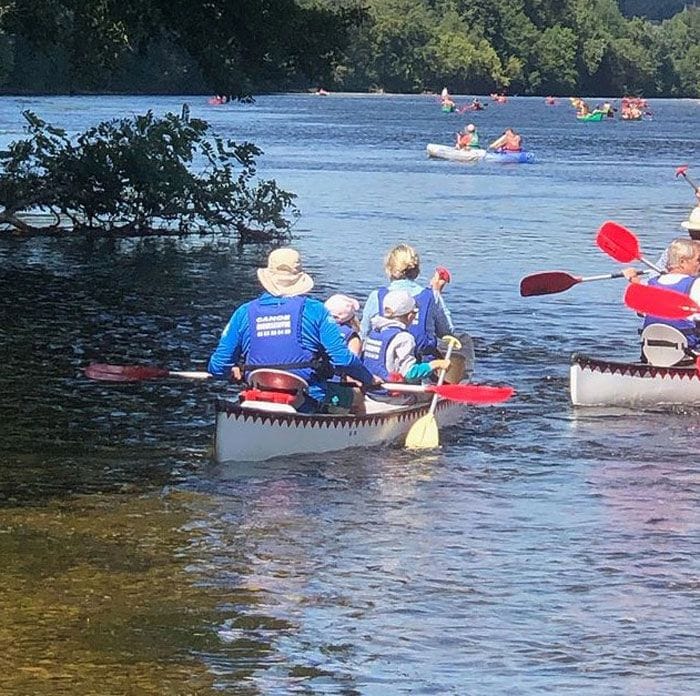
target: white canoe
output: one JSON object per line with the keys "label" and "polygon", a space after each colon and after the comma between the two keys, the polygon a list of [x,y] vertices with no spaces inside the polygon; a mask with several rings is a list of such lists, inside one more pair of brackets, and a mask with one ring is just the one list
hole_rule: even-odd
{"label": "white canoe", "polygon": [[486,150],[477,148],[459,149],[449,146],[430,143],[426,148],[428,156],[434,158],[443,159],[466,162],[475,162],[483,159],[486,154]]}
{"label": "white canoe", "polygon": [[574,354],[571,361],[570,376],[570,391],[572,403],[577,406],[655,406],[663,404],[677,404],[700,405],[700,377],[695,367],[661,367],[640,363],[625,363],[598,359],[579,354]]}
{"label": "white canoe", "polygon": [[[241,406],[236,398],[221,398],[216,405],[215,458],[217,462],[240,461],[263,461],[277,456],[330,452],[352,447],[376,446],[395,442],[404,438],[412,425],[429,411],[429,402],[408,406],[396,406],[375,402],[369,407],[378,410],[364,416],[342,415],[300,414],[288,407],[291,412],[260,410]],[[465,404],[441,399],[437,404],[436,417],[439,426],[450,425],[458,422],[465,412]]]}

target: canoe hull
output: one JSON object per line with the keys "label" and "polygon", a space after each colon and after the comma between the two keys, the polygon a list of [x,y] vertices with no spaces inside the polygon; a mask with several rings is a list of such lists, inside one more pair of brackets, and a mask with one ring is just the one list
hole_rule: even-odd
{"label": "canoe hull", "polygon": [[598,122],[602,121],[606,114],[600,112],[591,113],[586,115],[581,116],[577,116],[577,120],[584,122]]}
{"label": "canoe hull", "polygon": [[476,162],[483,158],[486,153],[485,150],[477,148],[470,148],[462,150],[449,146],[430,143],[426,149],[428,156],[432,158],[443,159],[455,161],[470,162]]}
{"label": "canoe hull", "polygon": [[638,363],[623,363],[597,359],[579,354],[574,354],[571,361],[570,376],[570,391],[572,403],[576,406],[628,406],[645,407],[672,404],[700,405],[700,378],[694,367],[687,368],[671,367],[662,368]]}
{"label": "canoe hull", "polygon": [[530,164],[535,162],[535,157],[534,153],[526,151],[521,151],[519,152],[487,152],[484,157],[484,161],[490,162],[512,164]]}
{"label": "canoe hull", "polygon": [[[235,399],[218,399],[216,406],[215,458],[217,462],[242,461],[263,461],[274,457],[301,454],[312,454],[336,451],[352,447],[376,446],[395,442],[403,439],[412,425],[429,411],[429,402],[364,416],[338,415],[316,415],[292,413],[272,413],[242,409]],[[438,424],[442,426],[454,424],[464,415],[466,407],[460,403],[440,399],[435,413]]]}

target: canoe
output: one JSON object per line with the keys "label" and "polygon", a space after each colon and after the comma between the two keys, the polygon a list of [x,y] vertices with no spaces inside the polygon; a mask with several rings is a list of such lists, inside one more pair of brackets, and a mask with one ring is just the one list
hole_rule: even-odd
{"label": "canoe", "polygon": [[570,378],[570,391],[572,403],[576,406],[633,406],[642,407],[670,404],[700,405],[700,377],[695,367],[661,367],[640,363],[617,362],[594,358],[580,354],[574,354],[571,359]]}
{"label": "canoe", "polygon": [[585,115],[577,115],[577,119],[580,121],[601,122],[606,115],[606,114],[602,112],[592,112]]}
{"label": "canoe", "polygon": [[502,163],[509,163],[513,164],[518,163],[535,163],[535,157],[534,153],[526,151],[521,151],[519,152],[485,152],[484,161]]}
{"label": "canoe", "polygon": [[426,150],[429,157],[434,158],[466,162],[475,162],[484,158],[486,151],[479,148],[469,148],[461,150],[454,147],[429,143]]}
{"label": "canoe", "polygon": [[[398,406],[368,400],[367,415],[361,416],[348,415],[304,414],[296,412],[291,406],[276,404],[261,404],[256,408],[245,407],[236,398],[219,398],[216,403],[216,424],[214,454],[216,462],[262,461],[281,456],[326,453],[353,447],[374,447],[399,441],[404,438],[412,425],[429,411],[430,401],[409,406]],[[456,424],[466,412],[465,404],[454,401],[439,399],[434,416],[440,426]]]}

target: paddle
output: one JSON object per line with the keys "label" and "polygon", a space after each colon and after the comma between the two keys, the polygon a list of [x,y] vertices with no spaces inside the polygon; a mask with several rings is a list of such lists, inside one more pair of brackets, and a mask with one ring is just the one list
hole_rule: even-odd
{"label": "paddle", "polygon": [[158,367],[152,366],[120,365],[93,363],[84,369],[86,377],[95,380],[117,382],[131,382],[170,377],[176,377],[188,379],[209,379],[213,376],[209,372],[197,371],[173,371]]}
{"label": "paddle", "polygon": [[672,320],[688,318],[691,314],[700,314],[700,306],[685,294],[672,290],[659,287],[639,284],[630,284],[627,288],[624,295],[624,303],[630,308],[639,313]]}
{"label": "paddle", "polygon": [[551,271],[532,274],[521,279],[520,284],[520,296],[530,296],[551,294],[563,292],[580,283],[594,281],[618,278],[623,278],[625,273],[621,272],[584,277],[573,275],[567,272],[559,271]]}
{"label": "paddle", "polygon": [[379,385],[390,392],[415,393],[432,393],[446,399],[472,405],[491,405],[505,401],[511,397],[515,392],[514,388],[509,386],[495,386],[472,384],[444,384],[440,386],[432,385],[417,385],[388,382]]}
{"label": "paddle", "polygon": [[[412,425],[407,434],[405,442],[406,447],[412,449],[420,449],[433,448],[439,446],[439,434],[437,422],[434,414],[439,397],[439,393],[434,393],[428,413],[419,419]],[[448,346],[445,356],[445,360],[449,360],[454,348],[461,348],[461,343],[455,338],[451,336],[446,336],[442,339],[447,342]],[[439,374],[436,389],[439,389],[443,384],[447,370],[447,368],[442,368]]]}
{"label": "paddle", "polygon": [[602,251],[618,261],[625,263],[630,263],[636,260],[640,261],[653,270],[661,274],[663,270],[643,257],[637,237],[629,230],[623,226],[613,221],[607,221],[599,228],[596,238],[596,244]]}
{"label": "paddle", "polygon": [[690,166],[687,165],[683,165],[676,168],[675,174],[676,178],[682,175],[689,184],[693,189],[696,194],[700,192],[700,188],[687,176],[687,172]]}

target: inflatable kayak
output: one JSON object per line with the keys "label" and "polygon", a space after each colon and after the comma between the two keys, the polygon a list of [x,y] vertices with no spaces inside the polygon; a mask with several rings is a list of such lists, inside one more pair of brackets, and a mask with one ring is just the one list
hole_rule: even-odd
{"label": "inflatable kayak", "polygon": [[483,159],[490,162],[509,163],[535,163],[535,157],[534,153],[522,150],[518,152],[510,152],[506,151],[498,152],[486,152],[486,153]]}
{"label": "inflatable kayak", "polygon": [[597,122],[602,121],[606,114],[603,112],[592,112],[585,115],[577,115],[577,119],[581,121],[586,121]]}
{"label": "inflatable kayak", "polygon": [[475,162],[483,159],[486,154],[485,150],[478,148],[457,149],[453,146],[449,146],[431,143],[427,145],[426,151],[429,157],[434,158],[466,162]]}

